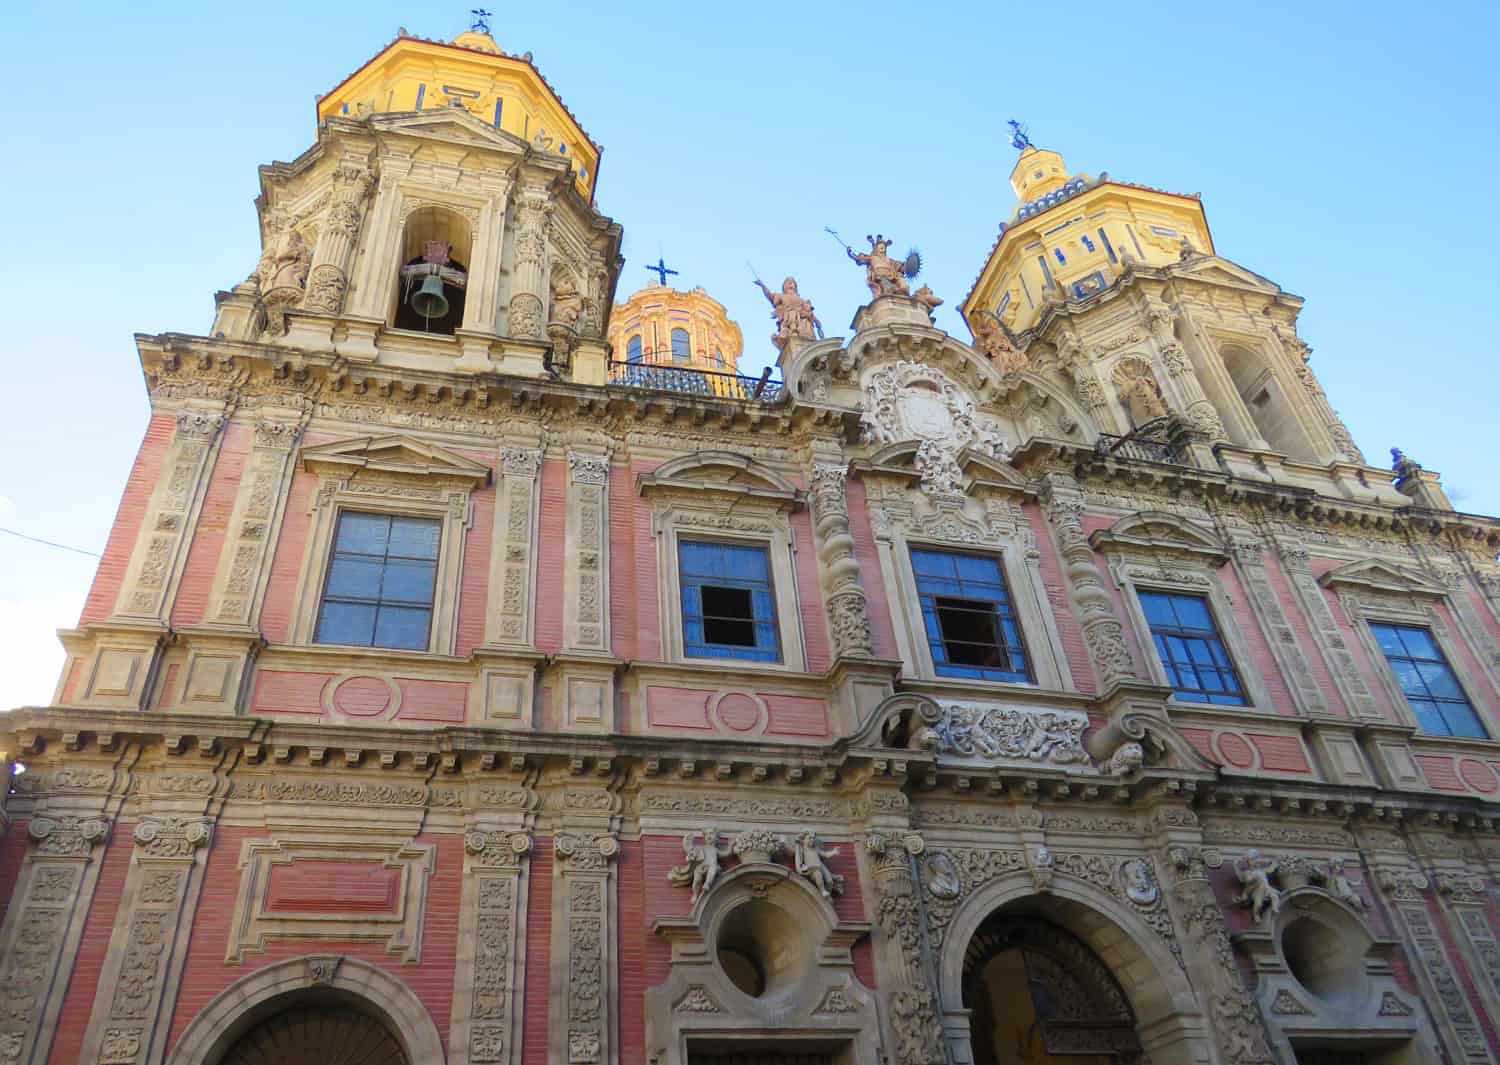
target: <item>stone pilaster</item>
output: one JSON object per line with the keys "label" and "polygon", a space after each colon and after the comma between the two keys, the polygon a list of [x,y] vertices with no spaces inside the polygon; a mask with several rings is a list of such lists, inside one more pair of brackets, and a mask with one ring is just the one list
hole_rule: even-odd
{"label": "stone pilaster", "polygon": [[1278,539],[1276,545],[1288,582],[1310,621],[1314,639],[1331,667],[1331,673],[1353,717],[1369,720],[1381,720],[1380,711],[1355,659],[1346,642],[1323,592],[1309,566],[1309,552],[1305,546],[1296,542]]}
{"label": "stone pilaster", "polygon": [[947,1065],[948,1056],[937,995],[936,973],[927,947],[918,884],[912,868],[913,859],[926,848],[920,835],[873,832],[865,842],[874,867],[873,878],[877,901],[875,916],[881,934],[876,942],[878,968],[893,1045],[892,1059],[898,1065]]}
{"label": "stone pilaster", "polygon": [[525,922],[529,860],[532,841],[527,833],[472,830],[465,835],[466,862],[461,902],[457,973],[449,1041],[451,1065],[515,1065],[520,1061],[521,1031],[520,998],[525,976]]}
{"label": "stone pilaster", "polygon": [[554,837],[555,871],[553,915],[554,926],[551,983],[552,1007],[561,1013],[553,1018],[548,1060],[566,1065],[614,1065],[620,1055],[613,1038],[617,1027],[617,909],[613,862],[621,847],[614,836],[606,832],[561,831]]}
{"label": "stone pilaster", "polygon": [[183,964],[199,892],[210,827],[204,819],[196,817],[150,816],[135,824],[134,852],[104,965],[79,1061],[104,1065],[130,1065],[164,1060],[175,997],[167,988],[174,987]]}
{"label": "stone pilaster", "polygon": [[1268,635],[1272,653],[1300,711],[1311,716],[1328,716],[1331,712],[1303,651],[1300,640],[1268,575],[1262,555],[1263,545],[1249,530],[1230,527],[1224,529],[1235,570],[1249,592],[1252,609]]}
{"label": "stone pilaster", "polygon": [[1119,683],[1135,679],[1134,665],[1124,639],[1122,623],[1116,614],[1093,550],[1083,529],[1084,500],[1076,482],[1067,474],[1049,473],[1043,479],[1041,498],[1044,513],[1053,528],[1063,563],[1062,567],[1071,601],[1078,612],[1086,646],[1102,688],[1106,691]]}
{"label": "stone pilaster", "polygon": [[1166,370],[1181,407],[1183,419],[1187,426],[1213,442],[1228,440],[1228,435],[1218,411],[1208,399],[1181,343],[1176,339],[1174,325],[1176,316],[1162,300],[1148,294],[1145,298],[1145,314],[1162,363]]}
{"label": "stone pilaster", "polygon": [[1195,844],[1168,841],[1156,857],[1156,865],[1164,871],[1163,895],[1175,926],[1181,931],[1182,958],[1212,1024],[1223,1061],[1241,1065],[1273,1065],[1275,1061],[1262,1017],[1239,971],[1221,909],[1208,879],[1202,851]]}
{"label": "stone pilaster", "polygon": [[375,180],[369,169],[357,160],[343,160],[335,167],[332,180],[331,200],[318,235],[302,305],[303,310],[333,316],[341,312],[349,285],[350,264],[361,223],[363,204]]}
{"label": "stone pilaster", "polygon": [[610,468],[608,455],[568,452],[568,473],[566,539],[567,571],[565,575],[564,644],[566,650],[608,653],[609,647],[609,624],[608,487]]}
{"label": "stone pilaster", "polygon": [[1346,425],[1331,405],[1322,386],[1308,364],[1312,352],[1307,344],[1294,334],[1287,336],[1278,328],[1273,328],[1275,338],[1287,352],[1300,385],[1320,423],[1332,442],[1338,458],[1344,461],[1361,465],[1366,465],[1365,457],[1354,441]]}
{"label": "stone pilaster", "polygon": [[860,582],[860,568],[855,556],[846,495],[847,467],[839,463],[814,463],[809,478],[809,494],[819,559],[823,593],[835,658],[872,656],[870,624],[866,597]]}
{"label": "stone pilaster", "polygon": [[539,341],[543,339],[548,295],[547,286],[547,229],[552,208],[545,187],[524,184],[516,193],[516,224],[510,298],[507,315],[506,333],[510,338]]}
{"label": "stone pilaster", "polygon": [[537,538],[539,482],[541,452],[535,446],[502,445],[497,469],[495,515],[489,579],[484,653],[507,653],[508,662],[484,666],[484,718],[530,722],[534,667],[531,661],[517,661],[515,657],[540,659],[533,645],[534,550]]}
{"label": "stone pilaster", "polygon": [[95,851],[107,839],[111,823],[101,816],[58,815],[33,817],[26,826],[30,843],[0,934],[0,1065],[39,1065],[46,1062],[101,867]]}

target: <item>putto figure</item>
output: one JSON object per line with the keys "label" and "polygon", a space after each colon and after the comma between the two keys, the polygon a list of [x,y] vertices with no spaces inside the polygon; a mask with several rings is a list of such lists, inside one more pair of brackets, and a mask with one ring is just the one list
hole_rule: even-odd
{"label": "putto figure", "polygon": [[730,849],[719,842],[721,833],[717,827],[710,825],[702,831],[703,843],[696,842],[696,834],[690,833],[683,837],[683,847],[686,860],[683,865],[672,868],[667,875],[670,883],[680,886],[691,886],[694,904],[711,890],[721,871],[721,861],[731,856]]}
{"label": "putto figure", "polygon": [[860,253],[846,247],[846,252],[851,260],[866,267],[867,284],[874,297],[894,295],[909,296],[907,277],[915,275],[915,269],[910,269],[912,256],[905,263],[888,256],[890,241],[881,234],[866,237],[872,248],[871,253]]}
{"label": "putto figure", "polygon": [[1028,359],[1009,339],[998,319],[985,311],[974,314],[970,323],[975,337],[975,347],[990,360],[1003,375],[1019,371],[1028,366]]}
{"label": "putto figure", "polygon": [[1268,913],[1274,915],[1280,912],[1282,901],[1282,892],[1275,887],[1271,880],[1279,870],[1279,863],[1273,858],[1261,855],[1258,850],[1252,849],[1234,863],[1234,870],[1243,890],[1236,898],[1237,903],[1250,905],[1253,919],[1258,922]]}
{"label": "putto figure", "polygon": [[832,872],[824,859],[837,855],[840,851],[838,847],[822,849],[814,832],[806,831],[797,837],[794,852],[794,867],[796,872],[808,879],[824,898],[830,898],[843,892],[844,878]]}
{"label": "putto figure", "polygon": [[931,319],[936,308],[944,302],[941,298],[936,297],[929,286],[925,284],[913,294],[912,298],[924,308]]}
{"label": "putto figure", "polygon": [[755,281],[771,304],[778,328],[772,339],[778,348],[784,348],[791,339],[811,340],[821,333],[821,325],[814,313],[814,307],[810,301],[800,296],[795,278],[787,276],[779,293],[772,292],[759,278]]}

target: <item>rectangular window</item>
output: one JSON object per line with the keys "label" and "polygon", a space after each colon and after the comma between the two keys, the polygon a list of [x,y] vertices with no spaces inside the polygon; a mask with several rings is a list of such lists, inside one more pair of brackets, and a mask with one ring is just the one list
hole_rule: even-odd
{"label": "rectangular window", "polygon": [[314,642],[321,643],[402,649],[426,650],[429,640],[441,524],[438,520],[343,511],[339,516]]}
{"label": "rectangular window", "polygon": [[679,566],[684,632],[684,653],[689,657],[741,659],[779,663],[781,658],[768,551],[760,546],[683,540],[679,545]]}
{"label": "rectangular window", "polygon": [[1417,719],[1422,731],[1430,734],[1487,739],[1486,730],[1429,630],[1417,627],[1372,623],[1370,628]]}
{"label": "rectangular window", "polygon": [[936,672],[942,676],[1029,683],[1032,678],[1005,579],[997,558],[944,551],[912,548],[911,556],[924,623]]}
{"label": "rectangular window", "polygon": [[1169,683],[1179,697],[1187,701],[1225,705],[1247,705],[1243,689],[1214,622],[1207,600],[1200,596],[1141,591],[1139,599]]}

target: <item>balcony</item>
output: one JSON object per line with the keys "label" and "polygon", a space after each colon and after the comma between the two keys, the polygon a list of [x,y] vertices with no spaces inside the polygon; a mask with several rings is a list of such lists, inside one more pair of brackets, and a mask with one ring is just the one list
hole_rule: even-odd
{"label": "balcony", "polygon": [[1103,457],[1171,465],[1192,465],[1181,428],[1174,419],[1159,419],[1144,425],[1124,436],[1100,434],[1096,446],[1096,453]]}
{"label": "balcony", "polygon": [[771,369],[767,368],[759,378],[679,366],[636,362],[610,362],[608,379],[609,385],[690,396],[700,396],[751,402],[768,406],[777,404],[783,393],[783,382],[770,380]]}

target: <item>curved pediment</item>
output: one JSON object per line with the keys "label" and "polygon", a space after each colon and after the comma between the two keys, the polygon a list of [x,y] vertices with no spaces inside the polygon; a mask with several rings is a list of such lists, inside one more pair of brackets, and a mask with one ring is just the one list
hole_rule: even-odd
{"label": "curved pediment", "polygon": [[785,477],[753,459],[735,453],[719,451],[705,451],[675,459],[638,478],[638,489],[644,495],[665,490],[704,491],[752,497],[787,505],[799,503],[802,497],[799,489]]}
{"label": "curved pediment", "polygon": [[1102,551],[1134,549],[1146,553],[1169,552],[1184,553],[1198,556],[1217,566],[1227,562],[1228,553],[1222,541],[1206,530],[1176,515],[1158,511],[1144,511],[1123,517],[1108,529],[1096,531],[1090,538],[1091,545]]}
{"label": "curved pediment", "polygon": [[470,482],[476,487],[488,483],[491,473],[489,466],[422,440],[402,435],[390,435],[378,437],[360,437],[304,447],[301,453],[302,466],[309,471],[343,472],[348,475],[362,470],[391,476],[450,479]]}

